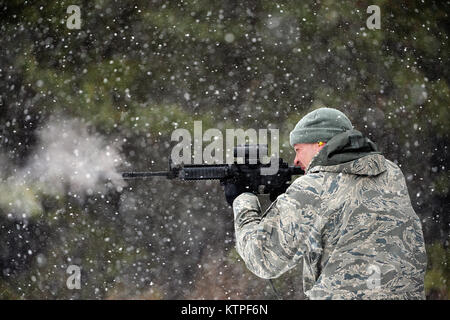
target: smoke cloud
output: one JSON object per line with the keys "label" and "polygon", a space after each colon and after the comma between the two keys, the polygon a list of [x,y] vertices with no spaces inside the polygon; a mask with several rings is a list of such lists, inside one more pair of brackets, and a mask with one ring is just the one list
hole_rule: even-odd
{"label": "smoke cloud", "polygon": [[[39,194],[61,195],[67,192],[90,195],[98,192],[103,193],[113,189],[121,191],[125,183],[117,169],[124,162],[118,150],[120,146],[109,143],[100,135],[94,132],[90,132],[86,123],[77,119],[64,119],[52,117],[42,129],[38,131],[38,148],[30,157],[25,167],[9,171],[15,173],[3,180],[0,186],[0,206],[7,212],[17,217],[26,217],[42,210],[39,199]],[[4,160],[0,164],[3,169],[8,166]]]}

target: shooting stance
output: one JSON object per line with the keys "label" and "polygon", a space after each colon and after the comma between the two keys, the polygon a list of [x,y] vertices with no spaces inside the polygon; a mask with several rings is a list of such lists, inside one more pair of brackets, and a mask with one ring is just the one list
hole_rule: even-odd
{"label": "shooting stance", "polygon": [[280,194],[263,215],[257,196],[231,181],[225,185],[226,199],[233,207],[235,219],[236,247],[247,266],[255,275],[265,279],[276,278],[303,261],[303,288],[306,296],[311,299],[424,299],[424,277],[426,266],[426,255],[420,220],[412,207],[404,177],[398,166],[384,157],[373,142],[354,129],[349,119],[339,110],[328,108],[321,108],[310,113],[300,120],[290,135],[290,143],[296,151],[295,165],[305,170],[305,174],[294,181],[285,192]]}

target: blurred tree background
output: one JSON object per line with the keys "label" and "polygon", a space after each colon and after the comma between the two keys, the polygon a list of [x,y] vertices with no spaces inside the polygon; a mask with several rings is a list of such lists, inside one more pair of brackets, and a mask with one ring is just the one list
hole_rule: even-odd
{"label": "blurred tree background", "polygon": [[[406,178],[412,203],[423,224],[429,258],[426,280],[427,298],[449,299],[449,216],[450,202],[449,149],[449,1],[265,1],[152,0],[116,1],[112,0],[34,1],[0,0],[0,166],[0,298],[5,299],[184,299],[272,299],[276,297],[267,281],[259,279],[249,272],[235,251],[232,213],[224,199],[222,187],[216,182],[176,182],[159,179],[129,183],[122,190],[106,183],[103,191],[84,190],[76,192],[67,187],[64,192],[49,192],[47,186],[37,183],[13,185],[10,177],[25,168],[41,148],[39,132],[49,124],[77,118],[91,134],[117,145],[123,159],[118,170],[165,170],[171,150],[171,133],[176,127],[193,131],[193,120],[203,120],[203,128],[280,128],[281,156],[290,163],[295,156],[288,143],[288,134],[298,120],[309,111],[322,106],[335,107],[346,113],[357,128],[377,143],[386,157],[400,165]],[[285,299],[303,299],[300,267],[274,281]],[[66,268],[73,264],[82,266],[81,290],[68,290]],[[373,3],[381,7],[381,29],[370,30],[366,27],[367,7]],[[81,29],[70,30],[66,25],[67,7],[74,4],[81,8]],[[16,213],[13,203],[29,203]]]}

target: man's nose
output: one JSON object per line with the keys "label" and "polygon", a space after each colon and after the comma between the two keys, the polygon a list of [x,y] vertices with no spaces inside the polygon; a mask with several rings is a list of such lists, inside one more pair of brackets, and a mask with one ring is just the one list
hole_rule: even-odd
{"label": "man's nose", "polygon": [[300,162],[298,158],[296,157],[294,160],[294,166],[300,166]]}

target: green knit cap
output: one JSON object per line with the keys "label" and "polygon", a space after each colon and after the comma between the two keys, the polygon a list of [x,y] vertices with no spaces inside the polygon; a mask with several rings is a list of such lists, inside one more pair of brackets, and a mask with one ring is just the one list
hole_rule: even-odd
{"label": "green knit cap", "polygon": [[290,134],[290,142],[291,146],[300,143],[307,143],[326,142],[336,135],[345,131],[353,129],[353,127],[349,119],[341,112],[332,108],[319,108],[309,113],[300,120]]}

